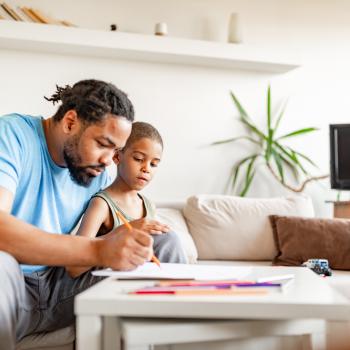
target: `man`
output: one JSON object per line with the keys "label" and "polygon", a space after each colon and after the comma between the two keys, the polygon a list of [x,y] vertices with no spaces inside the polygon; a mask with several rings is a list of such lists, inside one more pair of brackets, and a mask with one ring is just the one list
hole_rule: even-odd
{"label": "man", "polygon": [[[69,265],[110,267],[121,270],[132,269],[150,259],[153,253],[153,238],[145,231],[136,228],[130,232],[123,226],[104,236],[95,239],[61,234],[68,233],[74,228],[85,209],[91,196],[109,183],[108,175],[103,171],[111,162],[116,151],[123,147],[130,133],[134,115],[133,106],[126,94],[111,84],[95,80],[83,80],[71,87],[57,88],[57,92],[48,100],[62,103],[53,117],[47,119],[15,114],[0,117],[0,279],[2,283],[0,291],[0,339],[1,349],[15,349],[15,342],[32,333],[55,330],[73,323],[73,297],[98,280],[88,272],[76,279],[70,278],[63,267]],[[153,221],[153,230],[167,232],[166,226]]]}

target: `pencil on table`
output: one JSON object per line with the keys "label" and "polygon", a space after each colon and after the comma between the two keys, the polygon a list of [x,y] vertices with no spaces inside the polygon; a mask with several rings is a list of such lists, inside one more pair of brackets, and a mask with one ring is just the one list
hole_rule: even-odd
{"label": "pencil on table", "polygon": [[268,294],[269,291],[266,289],[251,289],[247,290],[247,289],[242,290],[238,289],[197,289],[181,290],[177,290],[149,291],[140,289],[142,290],[138,290],[129,292],[129,294],[146,295],[177,295],[188,296],[197,295],[201,296],[214,295],[236,295],[240,296],[249,295],[259,295]]}
{"label": "pencil on table", "polygon": [[[127,229],[131,231],[132,230],[132,226],[131,225],[122,214],[118,211],[116,211],[116,213],[119,218],[127,228]],[[158,265],[160,268],[160,262],[156,256],[154,254],[151,259],[151,261],[152,261]]]}

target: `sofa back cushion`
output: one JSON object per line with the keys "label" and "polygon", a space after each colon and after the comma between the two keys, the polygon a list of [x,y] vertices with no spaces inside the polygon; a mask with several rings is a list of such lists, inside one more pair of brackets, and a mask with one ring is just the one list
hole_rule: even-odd
{"label": "sofa back cushion", "polygon": [[180,209],[168,208],[161,208],[157,207],[156,215],[156,219],[161,222],[170,226],[171,230],[175,232],[178,236],[182,245],[185,254],[187,258],[188,263],[196,263],[198,255],[196,247],[190,234],[187,225]]}
{"label": "sofa back cushion", "polygon": [[197,248],[199,259],[216,260],[271,260],[276,256],[277,252],[268,215],[289,215],[311,217],[315,216],[311,199],[304,195],[300,195],[291,197],[271,198],[266,199],[262,198],[256,199],[222,195],[197,195],[188,199],[183,211],[188,226]]}

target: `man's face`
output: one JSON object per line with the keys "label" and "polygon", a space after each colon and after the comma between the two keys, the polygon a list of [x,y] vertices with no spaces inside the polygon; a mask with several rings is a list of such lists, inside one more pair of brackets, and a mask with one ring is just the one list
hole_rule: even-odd
{"label": "man's face", "polygon": [[115,152],[124,146],[131,131],[131,124],[127,119],[110,115],[105,119],[103,123],[95,124],[91,124],[81,128],[77,133],[69,137],[64,144],[63,151],[63,155],[73,181],[82,186],[88,187],[93,179],[104,171],[106,166],[111,164]]}

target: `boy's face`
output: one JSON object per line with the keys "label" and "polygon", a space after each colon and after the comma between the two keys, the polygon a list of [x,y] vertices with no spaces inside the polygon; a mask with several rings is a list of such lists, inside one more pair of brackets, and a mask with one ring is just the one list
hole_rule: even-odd
{"label": "boy's face", "polygon": [[117,150],[121,149],[125,145],[126,141],[130,134],[131,130],[131,122],[124,118],[111,115],[107,117],[103,123],[93,124],[83,127],[68,139],[64,144],[63,154],[64,158],[73,180],[80,185],[84,186],[88,186],[94,178],[99,175],[104,171],[106,166],[110,165]]}
{"label": "boy's face", "polygon": [[118,177],[123,179],[123,180],[130,188],[130,189],[138,191],[144,188],[152,179],[161,160],[162,152],[162,147],[158,142],[148,138],[143,138],[136,141],[123,151],[119,151],[115,157],[115,161],[118,166]]}

